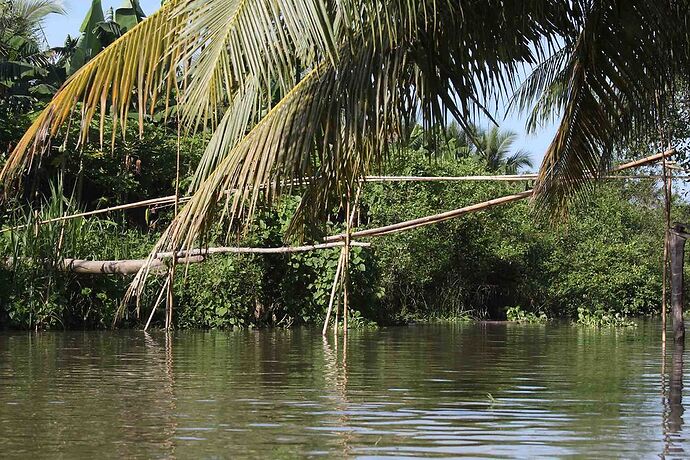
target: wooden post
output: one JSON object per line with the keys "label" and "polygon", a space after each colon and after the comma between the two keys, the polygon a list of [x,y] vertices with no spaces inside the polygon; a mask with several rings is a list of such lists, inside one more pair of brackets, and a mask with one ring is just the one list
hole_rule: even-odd
{"label": "wooden post", "polygon": [[684,251],[685,241],[688,235],[683,225],[676,224],[670,233],[669,245],[669,249],[671,265],[671,301],[673,318],[674,340],[677,343],[684,343],[685,331],[683,316],[683,306],[684,300],[683,287]]}

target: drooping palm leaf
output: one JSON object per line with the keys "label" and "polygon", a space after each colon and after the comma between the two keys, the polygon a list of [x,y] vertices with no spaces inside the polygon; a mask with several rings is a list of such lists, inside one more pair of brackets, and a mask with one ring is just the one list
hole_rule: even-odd
{"label": "drooping palm leaf", "polygon": [[218,116],[219,104],[227,103],[237,88],[242,86],[247,75],[257,83],[264,94],[270,94],[273,85],[278,85],[283,95],[295,85],[295,71],[298,66],[313,67],[323,56],[335,60],[335,39],[325,0],[297,0],[287,1],[265,0],[217,0],[210,2],[196,0],[178,9],[178,14],[190,18],[181,34],[196,38],[186,55],[189,61],[193,61],[182,97],[182,121],[189,125],[195,125]]}
{"label": "drooping palm leaf", "polygon": [[551,211],[566,211],[573,198],[592,189],[592,179],[609,168],[615,146],[646,131],[655,132],[663,118],[664,100],[669,98],[678,79],[687,79],[690,74],[688,38],[686,33],[689,16],[687,2],[670,0],[654,2],[631,0],[614,2],[600,0],[577,2],[582,19],[576,35],[570,38],[573,44],[565,66],[555,66],[556,75],[551,78],[552,84],[543,91],[537,112],[547,113],[549,104],[563,105],[564,113],[557,133],[544,158],[536,186],[536,198],[541,208]]}
{"label": "drooping palm leaf", "polygon": [[[326,59],[306,77],[220,162],[183,211],[170,236],[172,246],[191,245],[213,218],[216,204],[227,200],[226,191],[237,190],[226,203],[226,212],[231,218],[243,214],[250,216],[260,197],[270,197],[280,192],[281,184],[312,178],[298,215],[314,219],[351,188],[355,181],[376,165],[382,163],[390,140],[401,137],[405,122],[421,111],[432,120],[444,120],[449,110],[464,119],[472,115],[473,107],[491,84],[491,75],[511,70],[498,54],[486,53],[481,57],[487,66],[476,73],[477,65],[469,59],[483,46],[482,41],[494,41],[505,19],[499,14],[495,14],[490,28],[486,20],[481,28],[448,27],[429,33],[441,19],[464,21],[458,10],[443,10],[439,8],[436,17],[429,16],[414,34],[406,27],[389,27],[389,32],[400,31],[400,36],[385,37],[372,33],[359,35],[364,37],[357,48],[344,45],[336,62]],[[527,41],[519,42],[512,52],[526,58],[531,56]],[[442,47],[450,54],[432,55],[425,52],[428,46]],[[473,47],[467,47],[462,37],[474,34]],[[222,145],[223,136],[219,135],[213,142]],[[402,16],[400,23],[411,24]],[[485,83],[474,78],[478,74]]]}

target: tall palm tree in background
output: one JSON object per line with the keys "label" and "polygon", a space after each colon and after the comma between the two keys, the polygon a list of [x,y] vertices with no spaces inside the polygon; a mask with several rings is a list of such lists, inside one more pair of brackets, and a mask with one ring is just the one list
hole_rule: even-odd
{"label": "tall palm tree in background", "polygon": [[491,172],[507,174],[517,174],[520,170],[533,167],[529,152],[522,150],[514,151],[514,145],[518,137],[516,133],[508,130],[503,130],[496,126],[485,129],[480,128],[472,123],[463,129],[457,122],[452,122],[448,125],[440,127],[430,134],[420,125],[414,126],[407,141],[406,146],[415,150],[422,150],[429,154],[440,155],[447,160],[457,160],[470,157],[474,157]]}
{"label": "tall palm tree in background", "polygon": [[498,172],[506,174],[516,174],[519,170],[533,166],[529,153],[523,150],[513,151],[513,147],[517,138],[517,134],[511,131],[503,131],[495,126],[485,130],[475,129],[475,133],[473,137],[477,139],[478,144],[475,150],[475,154],[486,166],[489,171]]}
{"label": "tall palm tree in background", "polygon": [[[23,137],[0,174],[6,193],[35,163],[33,159],[44,154],[49,141],[76,111],[82,120],[84,142],[91,120],[109,116],[124,130],[130,109],[137,111],[141,127],[147,115],[177,103],[180,125],[191,131],[203,129],[212,133],[190,191],[193,195],[160,241],[157,249],[190,249],[218,215],[225,219],[249,219],[259,202],[269,201],[306,177],[315,177],[306,184],[292,229],[300,228],[304,220],[318,220],[333,204],[352,194],[357,180],[386,162],[388,146],[401,137],[420,118],[426,126],[445,125],[451,116],[465,129],[480,114],[491,116],[486,102],[512,97],[514,109],[531,112],[530,126],[559,117],[559,129],[543,160],[535,194],[538,203],[551,209],[565,209],[573,196],[591,188],[591,178],[609,169],[615,147],[645,132],[655,132],[668,114],[666,109],[679,84],[687,84],[690,71],[689,9],[687,0],[527,0],[513,3],[500,0],[337,0],[213,0],[202,2],[167,0],[159,11],[137,25],[75,73]],[[526,64],[535,70],[519,88],[521,70]]]}

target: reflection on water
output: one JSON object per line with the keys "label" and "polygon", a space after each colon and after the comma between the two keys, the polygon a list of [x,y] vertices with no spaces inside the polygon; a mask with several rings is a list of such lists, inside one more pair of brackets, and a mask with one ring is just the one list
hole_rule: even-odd
{"label": "reflection on water", "polygon": [[683,349],[669,349],[668,369],[661,355],[660,330],[658,324],[643,324],[635,330],[593,330],[565,325],[525,326],[502,324],[416,326],[349,333],[346,343],[310,330],[221,333],[165,333],[117,332],[11,334],[0,337],[0,450],[4,457],[90,457],[101,455],[131,458],[248,457],[258,458],[331,457],[469,456],[518,457],[547,456],[619,457],[684,456],[688,449],[683,414]]}
{"label": "reflection on water", "polygon": [[683,362],[684,347],[682,343],[673,345],[672,364],[668,388],[664,388],[664,415],[663,419],[664,423],[665,446],[662,457],[669,455],[674,457],[685,454],[684,443],[685,445],[685,439],[683,435],[683,418],[684,408],[682,402],[683,376]]}

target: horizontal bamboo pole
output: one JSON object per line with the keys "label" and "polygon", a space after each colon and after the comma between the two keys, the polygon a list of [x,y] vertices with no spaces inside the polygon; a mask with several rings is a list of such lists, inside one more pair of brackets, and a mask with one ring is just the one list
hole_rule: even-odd
{"label": "horizontal bamboo pole", "polygon": [[[293,247],[263,248],[229,247],[224,247],[178,251],[179,263],[184,264],[192,264],[204,262],[207,256],[223,254],[285,254],[307,252],[314,250],[342,247],[346,244],[340,243],[326,243]],[[78,274],[89,275],[115,274],[124,275],[130,275],[135,274],[150,261],[145,259],[139,260],[127,260],[95,261],[75,259],[64,259],[59,266],[59,270]],[[167,268],[167,260],[173,256],[172,252],[158,253],[150,264],[151,270],[155,271]],[[370,243],[353,242],[351,246],[364,247],[370,247]],[[10,258],[5,260],[6,266],[11,266],[14,260]]]}
{"label": "horizontal bamboo pole", "polygon": [[[538,174],[520,174],[518,175],[458,176],[367,176],[360,182],[369,183],[394,182],[481,182],[485,181],[494,182],[510,182],[533,181],[537,179]],[[175,195],[163,197],[126,204],[44,220],[39,222],[40,225],[103,214],[118,211],[133,209],[150,206],[175,204]],[[598,179],[611,180],[650,179],[658,180],[664,177],[661,175],[607,175]],[[624,170],[647,164],[661,159],[664,155],[671,156],[676,150],[669,151],[626,164]],[[5,232],[25,228],[25,225],[15,227],[3,228],[0,232]],[[178,202],[183,203],[190,200],[190,197],[181,197]],[[676,179],[690,178],[690,176],[676,176]],[[623,169],[614,168],[612,173]]]}
{"label": "horizontal bamboo pole", "polygon": [[[443,222],[463,215],[469,213],[485,210],[497,206],[521,200],[532,196],[534,190],[527,190],[527,191],[490,200],[447,212],[406,221],[390,225],[359,231],[351,234],[351,238],[377,237],[388,235]],[[616,172],[641,166],[661,160],[676,153],[674,148],[665,152],[621,165],[614,168],[610,171]],[[347,234],[343,233],[326,238],[326,242],[343,241],[347,238]]]}
{"label": "horizontal bamboo pole", "polygon": [[[171,196],[163,197],[125,204],[107,208],[58,217],[41,221],[37,223],[41,225],[65,221],[118,211],[133,209],[150,206],[166,204],[174,204],[175,200],[175,195]],[[27,225],[20,225],[22,226],[11,227],[0,230],[0,232],[5,232],[22,229],[27,227]]]}
{"label": "horizontal bamboo pole", "polygon": [[[443,213],[402,222],[386,226],[354,232],[351,236],[354,238],[373,237],[387,235],[416,228],[438,223],[455,218],[468,213],[475,212],[527,198],[531,196],[533,192],[532,189],[521,193],[502,197]],[[346,234],[340,234],[326,238],[327,242],[343,241],[346,237]]]}
{"label": "horizontal bamboo pole", "polygon": [[[528,182],[536,180],[539,176],[536,174],[525,174],[521,175],[476,176],[411,176],[367,176],[365,181],[369,183],[392,182],[461,182],[465,181],[470,182]],[[600,180],[620,180],[651,179],[658,180],[663,179],[663,175],[659,174],[643,174],[639,175],[611,175],[599,177]],[[675,176],[676,179],[685,179],[690,178],[690,176]]]}

